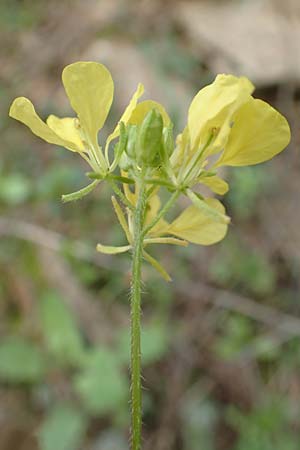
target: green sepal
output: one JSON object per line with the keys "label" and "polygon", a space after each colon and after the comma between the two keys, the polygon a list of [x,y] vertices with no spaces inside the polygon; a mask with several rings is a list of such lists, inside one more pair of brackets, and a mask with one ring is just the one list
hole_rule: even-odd
{"label": "green sepal", "polygon": [[128,225],[126,219],[124,215],[121,207],[118,202],[114,196],[111,197],[111,198],[114,209],[120,224],[122,228],[125,233],[127,239],[130,244],[132,240],[132,239]]}
{"label": "green sepal", "polygon": [[112,169],[113,171],[118,164],[122,156],[126,150],[128,135],[127,130],[123,122],[120,122],[119,125],[120,135],[119,140],[116,145],[115,143],[114,150],[114,160],[111,167],[111,171]]}
{"label": "green sepal", "polygon": [[131,245],[121,246],[108,246],[98,243],[96,249],[100,252],[106,254],[114,255],[115,254],[125,253],[131,249]]}
{"label": "green sepal", "polygon": [[137,153],[138,151],[137,158],[138,162],[141,166],[145,165],[147,167],[157,167],[160,163],[160,158],[162,143],[163,119],[160,113],[157,109],[153,109],[148,112],[143,121],[140,127],[138,136]]}
{"label": "green sepal", "polygon": [[138,126],[136,125],[128,125],[127,128],[127,143],[125,151],[126,151],[127,156],[131,159],[135,160],[136,156],[136,150],[138,131]]}
{"label": "green sepal", "polygon": [[162,137],[162,144],[163,144],[161,148],[162,150],[162,159],[164,162],[168,161],[169,157],[170,157],[174,150],[174,144],[173,129],[173,125],[171,122],[168,126],[163,128]]}

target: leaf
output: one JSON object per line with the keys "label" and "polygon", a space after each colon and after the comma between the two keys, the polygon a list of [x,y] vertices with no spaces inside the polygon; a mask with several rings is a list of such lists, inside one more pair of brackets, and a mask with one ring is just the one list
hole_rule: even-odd
{"label": "leaf", "polygon": [[41,450],[78,450],[82,448],[81,446],[87,425],[87,417],[72,405],[65,404],[61,404],[55,406],[48,414],[38,432],[38,438]]}
{"label": "leaf", "polygon": [[42,330],[46,344],[50,352],[61,362],[76,365],[80,365],[84,351],[83,341],[77,325],[70,311],[61,299],[51,292],[41,300],[40,307],[40,315]]}
{"label": "leaf", "polygon": [[75,377],[74,384],[75,389],[80,397],[85,408],[92,414],[98,415],[112,413],[119,410],[123,405],[125,408],[128,398],[128,390],[129,388],[127,378],[121,369],[119,358],[109,349],[103,347],[100,349],[92,350],[87,356],[83,371]]}
{"label": "leaf", "polygon": [[23,175],[19,173],[11,173],[8,175],[3,176],[1,173],[0,190],[0,199],[8,204],[17,205],[27,201],[32,191],[31,185],[29,179]]}
{"label": "leaf", "polygon": [[45,373],[46,367],[46,361],[41,350],[34,344],[20,337],[12,336],[4,339],[0,345],[0,378],[6,382],[17,383],[35,383],[42,379]]}

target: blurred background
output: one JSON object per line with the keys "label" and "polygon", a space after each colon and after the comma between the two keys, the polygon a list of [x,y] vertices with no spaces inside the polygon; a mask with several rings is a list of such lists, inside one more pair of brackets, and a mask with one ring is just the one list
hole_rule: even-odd
{"label": "blurred background", "polygon": [[0,450],[124,450],[128,448],[129,404],[129,256],[111,257],[95,254],[96,242],[116,245],[126,243],[112,211],[109,190],[104,185],[80,202],[62,205],[59,197],[86,185],[85,163],[70,152],[44,143],[7,115],[10,102],[18,95],[29,96],[44,119],[50,112],[61,116],[71,114],[60,80],[62,67],[77,60],[96,60],[108,66],[115,81],[115,101],[101,139],[110,131],[140,80],[146,87],[146,96],[165,103],[178,132],[184,124],[189,103],[199,89],[214,79],[217,72],[248,76],[258,86],[255,95],[268,101],[287,117],[294,132],[290,148],[272,161],[257,167],[229,169],[224,174],[232,187],[224,202],[232,221],[228,235],[221,244],[207,248],[192,245],[186,249],[160,248],[153,250],[174,277],[173,283],[167,284],[148,266],[144,267],[145,293],[143,301],[144,450],[300,450],[300,325],[299,282],[300,262],[299,164],[300,4],[298,0],[237,0],[233,1],[127,0],[0,0],[0,210]]}

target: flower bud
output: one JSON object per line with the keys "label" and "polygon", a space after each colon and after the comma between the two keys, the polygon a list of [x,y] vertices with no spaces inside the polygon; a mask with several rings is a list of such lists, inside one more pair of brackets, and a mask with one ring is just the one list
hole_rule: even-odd
{"label": "flower bud", "polygon": [[153,109],[148,112],[143,121],[140,128],[138,139],[137,151],[138,153],[138,164],[147,166],[154,167],[159,166],[160,160],[160,156],[162,143],[163,120],[159,110]]}

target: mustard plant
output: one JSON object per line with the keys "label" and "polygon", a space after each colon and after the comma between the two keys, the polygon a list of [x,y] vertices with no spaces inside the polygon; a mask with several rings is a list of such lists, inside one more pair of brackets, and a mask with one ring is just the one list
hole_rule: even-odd
{"label": "mustard plant", "polygon": [[[25,97],[16,98],[10,108],[10,116],[28,126],[34,134],[50,143],[64,147],[82,157],[91,169],[86,173],[91,182],[81,190],[61,196],[64,202],[79,200],[92,191],[101,183],[107,182],[114,193],[112,204],[118,220],[124,232],[127,243],[119,247],[99,243],[96,250],[108,254],[130,252],[132,257],[131,298],[131,450],[141,450],[142,402],[141,383],[141,282],[143,261],[149,262],[167,282],[171,279],[165,268],[147,251],[152,244],[168,244],[185,246],[191,243],[206,245],[217,243],[225,237],[230,220],[221,202],[213,197],[206,198],[197,190],[202,184],[216,194],[223,195],[229,190],[228,184],[216,173],[220,166],[241,166],[257,164],[270,159],[286,147],[290,139],[290,130],[286,119],[267,103],[252,96],[254,86],[247,78],[230,75],[218,75],[213,83],[200,90],[192,101],[188,111],[187,123],[183,131],[174,139],[172,121],[162,105],[151,100],[138,102],[144,91],[143,85],[139,84],[122,116],[102,148],[98,142],[98,134],[105,122],[113,100],[114,84],[110,73],[104,65],[94,62],[76,62],[63,69],[62,79],[66,93],[77,116],[60,118],[50,115],[45,122],[38,116],[31,102]],[[181,196],[186,196],[191,203],[172,222],[167,221],[166,215]],[[168,199],[162,204],[160,196],[161,188],[169,193]]]}

